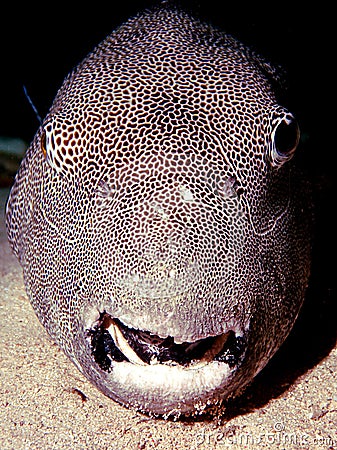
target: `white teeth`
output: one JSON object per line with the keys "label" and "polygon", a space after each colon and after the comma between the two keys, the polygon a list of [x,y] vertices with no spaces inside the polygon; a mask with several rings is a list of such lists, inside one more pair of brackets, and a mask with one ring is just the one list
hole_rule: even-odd
{"label": "white teeth", "polygon": [[225,344],[229,336],[230,332],[221,335],[216,338],[211,348],[208,349],[205,353],[201,360],[194,364],[192,364],[187,368],[192,369],[199,369],[207,364],[212,361],[217,354],[221,351]]}
{"label": "white teeth", "polygon": [[[143,366],[149,365],[141,359],[131,347],[122,333],[120,329],[114,320],[110,318],[109,325],[106,329],[110,334],[115,344],[128,360],[131,363]],[[196,370],[201,368],[211,362],[214,358],[223,348],[229,336],[230,332],[218,336],[214,341],[212,346],[208,349],[200,360],[191,361],[191,363],[184,369],[191,370]],[[154,357],[150,363],[151,365],[156,364],[161,364]],[[171,361],[167,361],[162,364],[169,365],[180,365]],[[196,343],[192,343],[186,350],[192,350]]]}
{"label": "white teeth", "polygon": [[115,343],[115,344],[128,360],[132,363],[145,366],[147,364],[138,357],[138,356],[130,346],[117,325],[113,319],[107,329],[110,334]]}
{"label": "white teeth", "polygon": [[205,353],[202,359],[203,360],[207,360],[208,362],[214,359],[215,356],[221,351],[225,344],[231,332],[227,332],[227,333],[219,335],[215,340],[214,343],[211,348],[207,351]]}

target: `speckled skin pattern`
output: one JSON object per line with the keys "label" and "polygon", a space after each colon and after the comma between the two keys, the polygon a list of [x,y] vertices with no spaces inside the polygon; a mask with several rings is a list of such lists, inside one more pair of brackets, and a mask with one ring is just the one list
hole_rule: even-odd
{"label": "speckled skin pattern", "polygon": [[[233,38],[179,10],[163,7],[137,15],[109,36],[66,78],[21,164],[7,204],[7,225],[9,241],[22,266],[27,293],[39,319],[50,335],[89,380],[107,395],[122,404],[155,414],[199,413],[208,405],[237,394],[265,365],[287,336],[298,314],[308,281],[310,256],[307,184],[302,179],[293,157],[298,141],[298,130],[292,114],[278,103],[273,87],[280,81],[272,66]],[[102,314],[119,321],[131,330],[143,330],[147,336],[173,337],[175,344],[190,343],[230,332],[245,345],[237,354],[231,349],[232,365],[223,358],[211,359],[199,366],[164,363],[144,364],[111,359],[111,365],[107,371],[95,360],[88,330],[103,330]]]}

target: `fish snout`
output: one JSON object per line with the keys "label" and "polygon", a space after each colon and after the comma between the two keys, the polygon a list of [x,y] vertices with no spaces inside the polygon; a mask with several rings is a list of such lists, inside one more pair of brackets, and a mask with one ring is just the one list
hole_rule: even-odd
{"label": "fish snout", "polygon": [[[101,291],[104,282],[106,295],[109,299],[99,311],[108,311],[113,318],[118,318],[129,327],[148,331],[161,337],[173,336],[176,342],[190,342],[227,332],[226,322],[234,316],[227,303],[234,301],[229,287],[233,284],[235,265],[233,260],[241,247],[243,216],[233,217],[237,211],[238,199],[231,190],[226,195],[216,190],[214,184],[201,180],[178,182],[163,180],[158,176],[155,185],[152,178],[126,188],[122,186],[111,189],[112,183],[100,186],[97,214],[95,245],[99,260],[95,277],[98,281],[97,291]],[[232,186],[234,182],[231,178],[228,182]]]}

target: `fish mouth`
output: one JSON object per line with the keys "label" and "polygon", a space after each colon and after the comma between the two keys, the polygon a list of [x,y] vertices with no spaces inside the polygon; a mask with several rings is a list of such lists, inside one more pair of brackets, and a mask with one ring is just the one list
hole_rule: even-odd
{"label": "fish mouth", "polygon": [[212,336],[192,342],[174,343],[174,336],[160,337],[146,330],[140,330],[126,326],[118,319],[104,311],[99,318],[87,332],[87,337],[90,341],[92,356],[101,369],[108,372],[112,371],[116,363],[126,362],[139,366],[152,366],[157,365],[178,366],[186,370],[196,370],[212,362],[225,363],[230,369],[234,369],[243,358],[246,348],[246,341],[244,336],[237,335],[233,329],[216,336]]}

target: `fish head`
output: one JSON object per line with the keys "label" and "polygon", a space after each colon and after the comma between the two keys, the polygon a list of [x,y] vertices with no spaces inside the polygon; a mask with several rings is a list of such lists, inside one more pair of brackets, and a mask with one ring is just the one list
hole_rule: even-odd
{"label": "fish head", "polygon": [[[275,90],[277,73],[265,60],[231,37],[180,12],[164,8],[131,19],[103,42],[66,78],[21,167],[22,188],[19,175],[8,205],[9,236],[24,268],[26,286],[34,308],[50,334],[83,373],[107,395],[123,404],[156,414],[176,415],[203,411],[205,407],[239,393],[266,364],[288,335],[302,304],[309,271],[309,247],[305,184],[299,182],[293,158],[299,142],[299,128],[293,114],[278,102]],[[25,208],[26,234],[14,227],[18,190],[34,198]]]}

